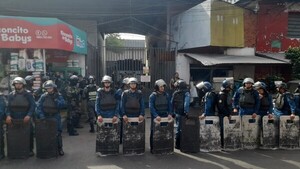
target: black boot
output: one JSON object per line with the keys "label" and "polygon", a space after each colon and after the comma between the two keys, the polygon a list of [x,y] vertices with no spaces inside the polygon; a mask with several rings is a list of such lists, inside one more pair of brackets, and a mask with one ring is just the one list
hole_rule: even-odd
{"label": "black boot", "polygon": [[64,153],[62,146],[63,147],[62,137],[60,133],[57,135],[57,141],[58,149],[58,153],[61,157],[62,155],[63,157]]}
{"label": "black boot", "polygon": [[88,132],[93,133],[95,132],[95,131],[93,122],[94,121],[90,122],[90,131]]}

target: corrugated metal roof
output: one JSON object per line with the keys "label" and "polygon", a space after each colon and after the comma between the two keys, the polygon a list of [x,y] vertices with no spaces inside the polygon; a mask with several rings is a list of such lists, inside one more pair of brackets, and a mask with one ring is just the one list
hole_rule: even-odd
{"label": "corrugated metal roof", "polygon": [[184,55],[194,59],[200,62],[205,66],[221,65],[232,64],[290,64],[288,63],[283,61],[267,58],[265,58],[257,56],[241,56],[225,55],[205,54],[196,54],[186,53]]}
{"label": "corrugated metal roof", "polygon": [[257,53],[258,56],[260,56],[273,59],[283,61],[289,63],[291,62],[289,61],[291,60],[287,59],[286,60],[285,53]]}

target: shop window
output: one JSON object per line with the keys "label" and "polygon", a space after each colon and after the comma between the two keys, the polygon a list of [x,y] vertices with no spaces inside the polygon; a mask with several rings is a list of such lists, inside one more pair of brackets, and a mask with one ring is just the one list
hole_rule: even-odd
{"label": "shop window", "polygon": [[288,37],[291,38],[300,38],[300,14],[299,12],[295,13],[291,13],[291,11],[288,15]]}

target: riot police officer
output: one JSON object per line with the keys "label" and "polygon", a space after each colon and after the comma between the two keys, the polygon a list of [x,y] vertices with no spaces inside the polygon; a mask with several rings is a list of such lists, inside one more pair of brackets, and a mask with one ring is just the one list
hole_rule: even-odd
{"label": "riot police officer", "polygon": [[171,99],[169,95],[165,90],[165,89],[167,85],[163,79],[160,79],[155,82],[154,91],[150,96],[149,99],[149,107],[151,115],[151,123],[150,142],[150,148],[152,153],[153,145],[153,137],[154,119],[159,122],[160,122],[162,117],[168,117],[169,121],[170,120],[172,119],[171,106]]}
{"label": "riot police officer", "polygon": [[262,120],[263,116],[264,116],[268,115],[270,119],[271,117],[272,119],[273,107],[272,97],[267,90],[267,87],[265,83],[264,82],[256,81],[258,82],[254,83],[253,87],[258,91],[260,100],[260,105],[258,115],[260,115]]}
{"label": "riot police officer", "polygon": [[282,115],[290,115],[290,116],[292,120],[295,116],[295,112],[296,108],[294,100],[294,95],[287,91],[287,84],[283,82],[277,85],[277,90],[278,92],[276,96],[275,97],[274,115],[279,118]]}
{"label": "riot police officer", "polygon": [[233,97],[233,112],[235,113],[239,112],[240,117],[241,116],[246,115],[252,115],[253,118],[255,118],[258,112],[260,104],[259,95],[258,93],[253,87],[254,82],[252,78],[245,78],[243,81],[243,86],[238,89],[235,93]]}
{"label": "riot police officer", "polygon": [[67,129],[70,136],[74,136],[78,135],[77,130],[76,132],[75,127],[79,128],[82,126],[79,126],[80,116],[81,116],[79,104],[80,100],[79,90],[76,85],[77,85],[78,81],[78,77],[76,75],[72,75],[69,79],[69,87],[68,85],[66,89],[67,99],[68,112],[67,123]]}
{"label": "riot police officer", "polygon": [[211,83],[204,81],[205,82],[201,82],[195,86],[200,90],[202,90],[203,94],[204,92],[205,94],[203,98],[204,106],[204,111],[202,115],[201,114],[200,119],[204,119],[206,115],[207,116],[214,116],[215,114],[216,99],[216,95],[214,91],[211,90],[213,89]]}
{"label": "riot police officer", "polygon": [[174,92],[171,100],[172,110],[176,115],[176,121],[177,125],[176,136],[175,148],[178,149],[180,149],[180,138],[182,126],[181,122],[183,117],[187,117],[189,112],[190,96],[189,92],[187,88],[187,85],[185,81],[180,79],[175,82],[176,84],[177,90]]}
{"label": "riot police officer", "polygon": [[60,110],[61,109],[65,106],[65,102],[61,94],[58,92],[57,87],[52,80],[48,80],[44,85],[44,87],[46,91],[40,98],[37,104],[37,114],[40,120],[41,119],[56,118],[57,130],[57,134],[58,152],[60,156],[64,155],[61,132],[62,134],[62,128]]}
{"label": "riot police officer", "polygon": [[[11,92],[8,96],[8,106],[6,112],[6,122],[8,125],[12,125],[14,119],[23,119],[24,123],[31,123],[31,121],[31,119],[35,110],[36,106],[34,99],[32,95],[29,91],[25,90],[26,81],[21,77],[17,77],[12,81],[13,87],[14,85],[15,90]],[[34,155],[33,150],[33,129],[32,124],[31,124],[30,139],[30,152],[29,156],[33,156]]]}
{"label": "riot police officer", "polygon": [[31,91],[29,92],[33,93],[33,87],[32,89],[33,85],[33,82],[35,78],[31,75],[29,75],[25,77],[26,85],[26,90]]}
{"label": "riot police officer", "polygon": [[94,76],[90,75],[88,78],[88,85],[84,88],[83,92],[83,96],[87,101],[88,119],[88,121],[90,125],[90,130],[89,132],[93,133],[95,132],[94,125],[96,115],[95,108],[95,104],[97,92],[98,86],[95,84],[96,80]]}
{"label": "riot police officer", "polygon": [[45,74],[42,78],[42,83],[39,89],[35,90],[33,93],[33,95],[35,99],[35,101],[38,101],[41,96],[45,91],[44,90],[43,85],[46,81],[50,80],[50,77],[46,75]]}
{"label": "riot police officer", "polygon": [[138,80],[134,77],[130,77],[128,81],[129,89],[124,91],[121,98],[122,105],[121,108],[123,110],[121,110],[124,122],[127,123],[128,121],[128,117],[138,117],[141,122],[144,120],[145,110],[144,100],[142,96],[142,92],[141,91],[137,89]]}
{"label": "riot police officer", "polygon": [[119,112],[119,106],[115,90],[111,87],[112,85],[112,79],[110,76],[104,75],[101,82],[103,84],[103,88],[99,88],[97,91],[96,104],[95,102],[97,117],[98,122],[103,122],[103,118],[112,118],[112,123],[116,122],[118,120]]}
{"label": "riot police officer", "polygon": [[5,111],[6,104],[4,98],[4,96],[1,92],[0,94],[0,159],[4,158],[5,154],[4,153],[4,137],[3,122]]}
{"label": "riot police officer", "polygon": [[224,117],[226,117],[230,119],[230,117],[232,113],[232,101],[231,103],[232,98],[230,94],[230,93],[232,89],[232,85],[230,81],[225,79],[222,83],[219,94],[218,92],[217,101],[217,106],[219,119],[221,132],[221,144],[223,147],[224,143],[224,132],[223,130],[224,126],[223,121]]}

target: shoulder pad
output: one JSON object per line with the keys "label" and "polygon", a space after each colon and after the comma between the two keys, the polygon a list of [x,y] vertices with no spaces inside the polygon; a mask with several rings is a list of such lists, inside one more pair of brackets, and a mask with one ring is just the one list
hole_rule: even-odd
{"label": "shoulder pad", "polygon": [[97,92],[99,92],[104,88],[99,88],[98,87]]}
{"label": "shoulder pad", "polygon": [[241,92],[239,93],[243,92],[244,88],[242,87],[241,86],[238,90],[238,92]]}

